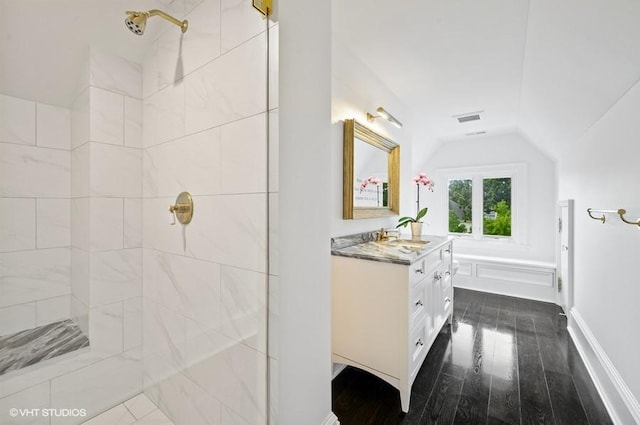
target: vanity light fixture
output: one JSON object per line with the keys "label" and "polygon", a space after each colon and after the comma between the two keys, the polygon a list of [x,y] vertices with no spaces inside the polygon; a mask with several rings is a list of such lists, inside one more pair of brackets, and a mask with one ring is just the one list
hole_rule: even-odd
{"label": "vanity light fixture", "polygon": [[374,115],[367,112],[366,114],[367,120],[368,122],[372,122],[377,118],[382,117],[384,118],[394,125],[399,128],[402,128],[403,124],[389,113],[382,107],[378,107],[376,111],[379,115]]}

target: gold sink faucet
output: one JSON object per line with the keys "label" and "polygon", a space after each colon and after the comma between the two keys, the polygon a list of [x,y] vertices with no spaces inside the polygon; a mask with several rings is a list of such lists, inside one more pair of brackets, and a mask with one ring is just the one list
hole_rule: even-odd
{"label": "gold sink faucet", "polygon": [[387,231],[383,228],[382,228],[377,232],[376,233],[376,242],[385,241],[387,241],[389,238]]}

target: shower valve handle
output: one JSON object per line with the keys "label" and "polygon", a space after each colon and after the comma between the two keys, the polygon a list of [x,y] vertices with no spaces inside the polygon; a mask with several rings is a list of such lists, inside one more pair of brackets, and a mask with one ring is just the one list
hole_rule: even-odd
{"label": "shower valve handle", "polygon": [[175,225],[176,223],[176,213],[187,213],[191,210],[188,204],[181,204],[177,203],[177,204],[169,206],[170,220],[170,225]]}
{"label": "shower valve handle", "polygon": [[175,225],[177,221],[185,225],[190,223],[193,216],[193,200],[191,196],[188,192],[181,192],[178,196],[174,205],[169,205],[169,211],[171,216],[170,223],[171,225]]}

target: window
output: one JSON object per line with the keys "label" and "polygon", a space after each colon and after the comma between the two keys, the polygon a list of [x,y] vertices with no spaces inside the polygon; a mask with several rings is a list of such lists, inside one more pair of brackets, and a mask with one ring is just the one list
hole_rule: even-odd
{"label": "window", "polygon": [[483,235],[504,236],[511,236],[511,177],[504,177],[502,178],[489,178],[483,179]]}
{"label": "window", "polygon": [[449,232],[454,233],[472,233],[473,216],[472,215],[472,179],[452,179],[448,181],[449,197],[449,215],[448,222]]}
{"label": "window", "polygon": [[524,190],[526,167],[523,163],[504,166],[494,166],[460,169],[441,170],[440,173],[446,177],[447,187],[447,201],[448,207],[447,225],[449,234],[465,235],[471,239],[515,240],[518,235],[518,226],[517,213],[524,210],[523,206],[518,204],[517,189]]}

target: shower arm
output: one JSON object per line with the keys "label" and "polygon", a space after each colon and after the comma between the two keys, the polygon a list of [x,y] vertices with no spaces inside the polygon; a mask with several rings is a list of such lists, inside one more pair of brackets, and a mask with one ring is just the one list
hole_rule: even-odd
{"label": "shower arm", "polygon": [[188,24],[188,20],[181,21],[166,13],[160,10],[156,9],[153,9],[148,11],[149,16],[159,16],[171,22],[180,27],[181,27],[183,33],[185,33],[187,29]]}
{"label": "shower arm", "polygon": [[[172,23],[180,27],[183,33],[187,32],[188,24],[188,20],[181,21],[166,13],[160,10],[156,9],[152,9],[146,12],[141,12],[147,15],[147,17],[159,16]],[[126,14],[135,14],[136,12],[131,11],[127,11]]]}

